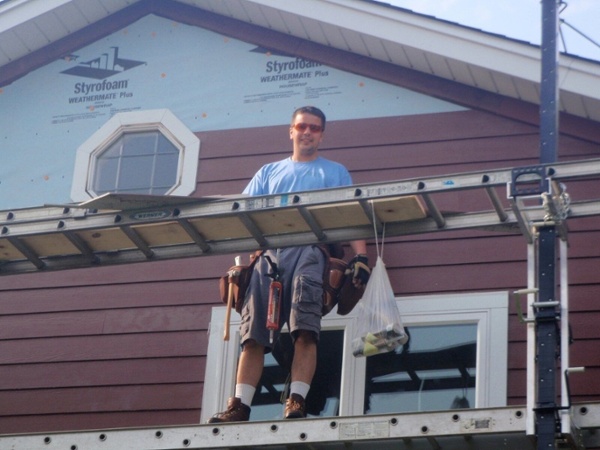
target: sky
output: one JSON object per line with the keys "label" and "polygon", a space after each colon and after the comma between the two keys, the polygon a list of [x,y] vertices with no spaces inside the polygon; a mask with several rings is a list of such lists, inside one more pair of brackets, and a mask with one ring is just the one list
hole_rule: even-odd
{"label": "sky", "polygon": [[[539,45],[541,41],[541,0],[381,0],[382,2],[411,10],[415,12],[434,16],[441,19],[480,29],[484,31],[504,35],[511,38],[522,40]],[[566,8],[562,10],[559,17],[600,45],[600,0],[565,0]],[[573,54],[594,60],[600,61],[600,47],[591,43],[564,23],[561,29],[568,53]],[[560,51],[566,50],[561,42]]]}

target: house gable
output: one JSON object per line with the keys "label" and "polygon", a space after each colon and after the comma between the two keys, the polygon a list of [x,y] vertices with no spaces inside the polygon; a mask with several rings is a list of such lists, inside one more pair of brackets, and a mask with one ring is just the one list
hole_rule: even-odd
{"label": "house gable", "polygon": [[[5,196],[0,201],[0,209],[31,207],[43,204],[69,202],[77,148],[116,113],[167,108],[193,132],[280,125],[287,122],[290,112],[301,104],[310,103],[327,108],[329,121],[461,111],[464,107],[371,78],[337,69],[320,62],[235,39],[223,34],[149,14],[93,43],[70,51],[58,59],[23,76],[4,88],[0,110],[7,109],[15,122],[22,125],[5,129],[3,138],[15,155],[7,163],[3,184],[9,189],[20,192],[18,196]],[[28,182],[24,182],[22,171],[26,166]],[[77,174],[78,180],[87,175]]]}

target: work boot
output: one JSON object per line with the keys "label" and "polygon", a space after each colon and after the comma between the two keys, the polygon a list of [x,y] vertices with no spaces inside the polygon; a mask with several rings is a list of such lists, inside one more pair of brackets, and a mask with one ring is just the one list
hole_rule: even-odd
{"label": "work boot", "polygon": [[226,410],[222,412],[216,414],[208,420],[208,423],[240,422],[249,420],[250,413],[251,409],[250,407],[242,403],[240,398],[233,397],[228,400],[228,406]]}
{"label": "work boot", "polygon": [[285,419],[289,419],[306,418],[305,401],[303,397],[298,394],[292,393],[286,401],[284,416]]}

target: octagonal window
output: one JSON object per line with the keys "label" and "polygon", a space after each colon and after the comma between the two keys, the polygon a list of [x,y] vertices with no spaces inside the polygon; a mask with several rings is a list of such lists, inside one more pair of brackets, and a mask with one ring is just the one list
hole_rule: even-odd
{"label": "octagonal window", "polygon": [[167,109],[127,113],[121,113],[114,116],[78,149],[72,188],[72,200],[80,202],[108,193],[164,195],[189,195],[195,190],[200,140],[190,131]]}
{"label": "octagonal window", "polygon": [[159,131],[124,133],[112,144],[108,148],[97,155],[92,180],[92,191],[98,195],[110,192],[164,195],[177,184],[178,163],[181,151]]}

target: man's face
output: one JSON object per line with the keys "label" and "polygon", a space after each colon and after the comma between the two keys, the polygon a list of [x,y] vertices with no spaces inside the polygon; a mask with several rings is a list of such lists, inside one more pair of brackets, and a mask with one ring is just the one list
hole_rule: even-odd
{"label": "man's face", "polygon": [[306,113],[297,114],[290,128],[290,138],[293,142],[293,160],[298,161],[307,161],[314,160],[317,156],[317,150],[323,135],[321,119],[314,115]]}

